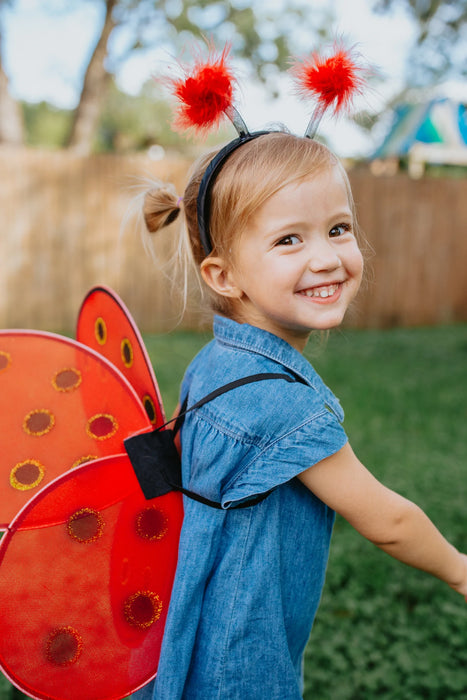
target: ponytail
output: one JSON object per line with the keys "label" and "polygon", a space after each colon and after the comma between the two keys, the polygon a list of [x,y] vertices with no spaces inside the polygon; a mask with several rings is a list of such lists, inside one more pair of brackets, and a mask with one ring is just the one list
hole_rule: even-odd
{"label": "ponytail", "polygon": [[159,186],[154,187],[147,192],[144,197],[143,210],[143,215],[147,230],[151,233],[155,233],[161,229],[171,224],[177,219],[181,209],[182,198],[177,196],[167,185],[162,184]]}

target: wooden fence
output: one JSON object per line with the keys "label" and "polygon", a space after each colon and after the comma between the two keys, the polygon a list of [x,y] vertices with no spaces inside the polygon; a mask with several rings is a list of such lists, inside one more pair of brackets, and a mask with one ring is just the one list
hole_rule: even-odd
{"label": "wooden fence", "polygon": [[[80,158],[65,152],[50,152],[1,148],[0,153],[0,328],[17,327],[72,331],[82,298],[91,285],[102,283],[113,287],[124,300],[143,331],[158,331],[174,328],[179,320],[180,306],[175,303],[171,284],[144,249],[140,225],[133,217],[122,227],[137,190],[144,191],[141,180],[148,177],[172,181],[180,193],[190,164],[179,160],[151,161],[144,157],[99,156]],[[365,169],[349,172],[357,207],[359,220],[372,251],[367,266],[367,279],[346,324],[356,327],[432,324],[467,320],[467,182],[459,179],[425,179],[414,181],[403,175],[375,178]],[[159,260],[167,260],[173,252],[176,231],[174,227],[159,235],[156,245]],[[199,324],[200,316],[191,308],[184,316],[183,327],[193,327]]]}

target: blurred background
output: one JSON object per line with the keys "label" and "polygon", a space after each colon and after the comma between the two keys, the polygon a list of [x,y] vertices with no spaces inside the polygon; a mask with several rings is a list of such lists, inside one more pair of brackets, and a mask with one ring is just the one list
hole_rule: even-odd
{"label": "blurred background", "polygon": [[[204,141],[171,132],[172,103],[159,78],[171,71],[178,59],[191,61],[192,47],[208,36],[220,49],[229,41],[240,84],[237,106],[251,131],[281,121],[297,134],[303,134],[312,108],[293,96],[288,68],[290,56],[303,56],[341,37],[359,50],[373,69],[369,88],[346,118],[324,118],[318,135],[344,160],[354,192],[367,266],[366,280],[344,330],[332,334],[324,351],[311,342],[306,354],[346,407],[346,430],[358,455],[383,482],[420,504],[457,548],[467,551],[465,403],[467,336],[467,33],[467,0],[217,0],[0,0],[0,328],[26,327],[73,334],[80,303],[91,285],[108,284],[122,297],[143,332],[169,415],[177,401],[179,383],[188,362],[209,337],[193,283],[185,312],[170,282],[177,227],[164,230],[149,247],[142,232],[139,195],[153,178],[172,182],[181,195],[193,159],[208,146],[236,136],[229,123]],[[439,582],[383,556],[338,517],[324,597],[306,654],[306,700],[446,700],[467,698],[467,609],[463,600]],[[0,700],[23,697],[0,673]]]}
{"label": "blurred background", "polygon": [[[373,69],[369,88],[346,118],[325,118],[318,135],[345,160],[354,189],[360,223],[368,243],[368,282],[348,323],[361,327],[426,324],[467,319],[466,237],[460,234],[466,219],[465,173],[467,168],[466,1],[390,0],[277,0],[271,1],[113,0],[0,0],[0,205],[2,229],[0,240],[0,326],[70,330],[84,293],[95,283],[110,284],[126,301],[144,331],[171,329],[181,316],[166,276],[155,268],[139,235],[140,221],[127,213],[139,209],[134,196],[145,188],[147,177],[172,181],[181,194],[191,161],[206,145],[230,139],[236,134],[229,123],[205,142],[171,132],[171,101],[159,78],[172,70],[178,59],[190,61],[194,44],[202,37],[211,38],[218,48],[231,43],[234,66],[241,80],[237,105],[251,131],[281,121],[297,134],[303,133],[312,108],[293,96],[288,68],[291,56],[303,56],[342,37],[348,46],[355,45]],[[157,237],[156,254],[162,263],[171,257],[174,230]],[[196,327],[200,320],[194,303],[184,314],[185,327]]]}

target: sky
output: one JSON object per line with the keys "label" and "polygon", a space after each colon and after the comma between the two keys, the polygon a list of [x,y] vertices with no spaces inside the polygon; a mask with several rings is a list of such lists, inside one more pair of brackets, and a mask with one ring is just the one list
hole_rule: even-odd
{"label": "sky", "polygon": [[[45,7],[50,6],[51,0],[16,0],[3,18],[3,58],[12,93],[16,98],[30,102],[46,101],[60,108],[73,108],[77,103],[87,62],[98,36],[103,14],[98,4],[82,0],[76,2],[74,12],[47,14]],[[326,6],[333,8],[337,19],[332,32],[337,36],[344,36],[347,45],[355,45],[368,63],[376,68],[383,79],[358,102],[355,107],[376,110],[402,87],[405,63],[409,49],[414,37],[414,26],[401,9],[384,16],[374,15],[370,10],[371,0],[310,0],[310,9]],[[285,123],[294,133],[304,133],[310,114],[305,105],[288,92],[290,83],[285,76],[280,86],[281,97],[272,103],[260,88],[247,80],[240,97],[239,109],[250,130],[262,128],[272,121]],[[381,138],[377,131],[373,138],[344,119],[334,120],[330,118],[323,120],[320,130],[340,156],[367,155],[376,146],[375,139]],[[153,73],[162,59],[156,50],[148,50],[127,60],[117,72],[117,84],[125,91],[135,95]],[[66,6],[64,0],[53,0],[57,8]]]}

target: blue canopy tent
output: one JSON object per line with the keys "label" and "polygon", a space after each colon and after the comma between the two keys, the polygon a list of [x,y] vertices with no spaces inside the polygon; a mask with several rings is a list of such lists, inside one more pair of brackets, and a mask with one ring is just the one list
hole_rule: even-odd
{"label": "blue canopy tent", "polygon": [[392,124],[383,142],[371,156],[371,160],[407,159],[412,174],[422,174],[425,163],[448,165],[467,165],[467,105],[448,98],[436,98],[422,104],[402,104],[396,107]]}

